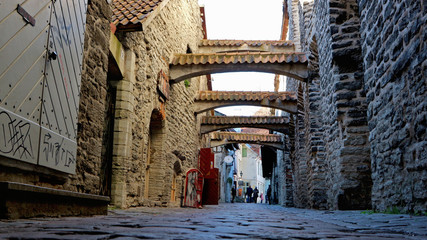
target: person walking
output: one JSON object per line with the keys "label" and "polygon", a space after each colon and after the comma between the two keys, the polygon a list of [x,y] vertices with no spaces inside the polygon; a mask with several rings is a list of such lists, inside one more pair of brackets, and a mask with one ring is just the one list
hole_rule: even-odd
{"label": "person walking", "polygon": [[251,186],[250,185],[247,189],[247,193],[246,191],[247,195],[247,202],[250,203],[252,202],[252,198],[253,190]]}
{"label": "person walking", "polygon": [[253,195],[254,203],[257,203],[258,193],[259,195],[259,191],[256,186],[255,189],[253,191]]}
{"label": "person walking", "polygon": [[236,190],[234,186],[233,186],[231,191],[232,197],[231,203],[235,203],[234,202],[236,195]]}
{"label": "person walking", "polygon": [[267,190],[266,203],[268,202],[271,206],[271,186],[270,184]]}

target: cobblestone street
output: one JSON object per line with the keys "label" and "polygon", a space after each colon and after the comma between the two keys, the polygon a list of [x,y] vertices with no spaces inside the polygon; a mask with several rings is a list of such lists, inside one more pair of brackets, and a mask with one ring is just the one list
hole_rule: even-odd
{"label": "cobblestone street", "polygon": [[379,214],[366,214],[359,211],[320,211],[303,209],[287,208],[273,205],[237,203],[235,204],[223,204],[216,206],[207,206],[202,209],[180,208],[137,208],[126,210],[111,210],[107,216],[56,218],[43,218],[20,220],[4,220],[0,222],[0,239],[239,239],[243,238],[250,239],[427,239],[427,217],[403,215]]}

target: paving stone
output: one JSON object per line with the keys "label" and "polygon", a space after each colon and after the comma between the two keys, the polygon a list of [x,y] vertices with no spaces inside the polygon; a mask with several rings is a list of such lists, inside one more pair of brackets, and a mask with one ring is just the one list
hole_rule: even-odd
{"label": "paving stone", "polygon": [[234,204],[223,204],[216,206],[206,206],[202,209],[182,208],[136,208],[125,210],[111,210],[107,216],[61,218],[40,218],[21,220],[8,220],[0,221],[0,239],[357,239],[427,239],[427,216],[418,216],[379,214],[364,214],[360,211],[324,211],[290,208],[285,208],[275,205],[236,203]]}

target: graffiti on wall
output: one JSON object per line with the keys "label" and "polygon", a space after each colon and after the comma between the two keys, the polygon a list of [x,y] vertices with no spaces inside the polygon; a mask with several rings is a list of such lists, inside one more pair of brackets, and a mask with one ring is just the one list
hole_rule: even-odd
{"label": "graffiti on wall", "polygon": [[189,207],[201,208],[202,206],[202,202],[203,180],[203,175],[199,170],[195,169],[190,169],[187,173],[186,182],[185,193],[184,206]]}
{"label": "graffiti on wall", "polygon": [[4,111],[0,111],[0,153],[3,155],[7,155],[15,158],[24,159],[35,159],[33,148],[32,139],[31,123],[20,118],[16,117],[8,112]]}
{"label": "graffiti on wall", "polygon": [[76,142],[55,133],[47,129],[41,127],[37,124],[21,117],[7,110],[0,109],[0,155],[27,162],[44,166],[68,173],[75,173],[76,159]]}
{"label": "graffiti on wall", "polygon": [[42,140],[43,148],[43,154],[44,160],[48,162],[51,161],[57,167],[60,163],[64,165],[62,166],[69,167],[73,164],[75,163],[75,158],[74,153],[69,150],[65,148],[65,146],[64,142],[65,138],[63,138],[59,140],[54,139],[50,133],[49,132],[45,134],[44,133],[43,142]]}
{"label": "graffiti on wall", "polygon": [[74,173],[76,164],[76,151],[77,147],[76,142],[64,137],[49,130],[42,127],[40,145],[39,162],[40,165],[48,167],[65,172],[70,173]]}

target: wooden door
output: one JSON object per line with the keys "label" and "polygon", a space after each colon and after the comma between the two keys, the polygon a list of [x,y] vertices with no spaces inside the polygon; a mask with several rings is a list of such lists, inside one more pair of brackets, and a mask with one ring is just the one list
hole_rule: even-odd
{"label": "wooden door", "polygon": [[87,0],[55,0],[20,0],[16,1],[2,1],[0,8],[0,30],[2,34],[0,41],[0,154],[14,159],[44,166],[68,173],[75,173],[77,122],[85,25],[86,17]]}

